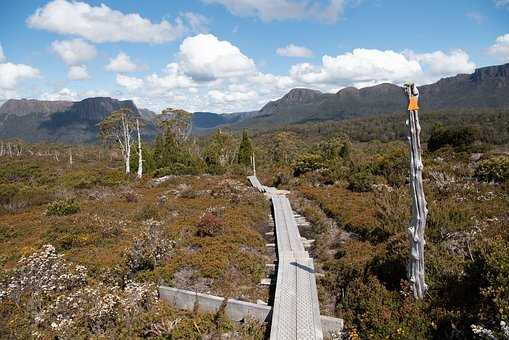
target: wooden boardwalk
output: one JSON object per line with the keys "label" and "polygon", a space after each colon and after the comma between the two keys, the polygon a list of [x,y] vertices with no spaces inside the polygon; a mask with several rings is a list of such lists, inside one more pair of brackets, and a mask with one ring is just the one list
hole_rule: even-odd
{"label": "wooden boardwalk", "polygon": [[315,277],[315,273],[313,260],[305,250],[289,200],[285,195],[279,193],[277,189],[262,186],[256,177],[250,175],[249,179],[253,186],[262,192],[266,192],[272,201],[275,225],[275,233],[277,244],[278,264],[276,286],[271,326],[270,340],[284,340],[297,339],[301,340],[316,339],[324,339],[320,319],[320,312]]}

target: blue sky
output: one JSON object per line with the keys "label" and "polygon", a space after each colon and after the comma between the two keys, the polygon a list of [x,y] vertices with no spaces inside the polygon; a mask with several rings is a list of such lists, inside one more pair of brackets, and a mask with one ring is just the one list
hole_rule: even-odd
{"label": "blue sky", "polygon": [[158,111],[165,107],[179,107],[193,111],[201,110],[220,112],[257,110],[268,101],[279,97],[295,86],[334,92],[346,86],[364,87],[384,82],[400,83],[411,79],[422,85],[459,73],[470,73],[477,67],[509,62],[509,0],[441,0],[415,1],[385,0],[157,0],[146,1],[120,0],[87,1],[43,0],[0,2],[0,102],[10,98],[33,98],[53,100],[78,100],[91,96],[110,96],[123,99],[133,99],[140,106]]}

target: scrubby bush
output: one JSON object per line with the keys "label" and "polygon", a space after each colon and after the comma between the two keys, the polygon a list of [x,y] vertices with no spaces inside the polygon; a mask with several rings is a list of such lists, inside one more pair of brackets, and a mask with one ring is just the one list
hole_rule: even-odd
{"label": "scrubby bush", "polygon": [[299,176],[308,172],[311,172],[323,168],[324,166],[322,158],[320,155],[310,153],[306,153],[298,157],[295,162],[293,169],[294,176]]}
{"label": "scrubby bush", "polygon": [[377,183],[376,177],[371,172],[367,170],[363,170],[354,174],[349,178],[348,183],[348,189],[349,189],[355,192],[367,192],[372,190],[372,186]]}
{"label": "scrubby bush", "polygon": [[155,267],[171,257],[176,243],[168,237],[161,223],[152,219],[145,222],[141,231],[134,240],[131,245],[124,253],[124,259],[130,273],[135,273],[142,270],[150,270],[155,268]]}
{"label": "scrubby bush", "polygon": [[200,237],[212,237],[217,236],[222,234],[224,230],[224,221],[219,217],[215,214],[211,212],[207,212],[201,217],[196,226],[197,230],[196,235]]}
{"label": "scrubby bush", "polygon": [[58,200],[48,205],[46,213],[49,216],[61,216],[74,214],[80,211],[80,206],[79,202],[75,199],[65,199],[63,200]]}
{"label": "scrubby bush", "polygon": [[455,147],[463,147],[468,146],[472,144],[479,139],[479,130],[471,126],[459,127],[450,127],[446,128],[440,125],[434,127],[428,140],[428,151],[435,151],[439,149],[444,146],[449,145]]}
{"label": "scrubby bush", "polygon": [[152,219],[156,219],[159,217],[159,213],[158,209],[155,205],[151,204],[146,204],[137,212],[135,218],[138,220],[143,221]]}
{"label": "scrubby bush", "polygon": [[475,171],[475,176],[478,180],[488,182],[504,183],[509,180],[509,157],[505,156],[498,156],[489,158],[480,162]]}

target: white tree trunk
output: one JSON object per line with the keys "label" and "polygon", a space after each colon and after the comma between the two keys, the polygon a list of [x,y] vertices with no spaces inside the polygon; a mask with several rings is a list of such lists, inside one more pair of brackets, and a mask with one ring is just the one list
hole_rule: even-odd
{"label": "white tree trunk", "polygon": [[256,165],[255,156],[253,152],[252,157],[252,162],[253,172],[253,176],[257,177],[256,176]]}
{"label": "white tree trunk", "polygon": [[141,141],[139,124],[139,120],[137,118],[136,122],[137,126],[138,148],[138,157],[139,155],[138,162],[138,167],[137,176],[138,178],[142,178],[143,172],[143,163],[142,150]]}
{"label": "white tree trunk", "polygon": [[72,151],[70,148],[69,153],[69,166],[72,167],[73,165],[73,160]]}
{"label": "white tree trunk", "polygon": [[408,266],[408,278],[411,284],[411,288],[416,299],[423,299],[427,289],[425,281],[425,265],[424,260],[425,234],[426,220],[428,211],[423,188],[422,177],[423,164],[421,159],[420,126],[417,110],[409,111],[409,118],[407,122],[409,130],[409,134],[408,138],[410,146],[411,157],[410,162],[410,190],[412,202],[412,217],[408,232],[411,251]]}

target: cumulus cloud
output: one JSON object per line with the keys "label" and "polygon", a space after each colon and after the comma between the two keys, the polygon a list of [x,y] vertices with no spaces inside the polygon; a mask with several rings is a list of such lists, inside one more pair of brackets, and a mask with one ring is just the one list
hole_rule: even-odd
{"label": "cumulus cloud", "polygon": [[48,31],[56,33],[80,36],[95,43],[114,42],[141,42],[158,44],[173,41],[184,34],[185,28],[183,21],[177,17],[174,24],[164,19],[159,23],[154,23],[136,13],[125,14],[119,11],[110,8],[104,4],[97,6],[92,6],[84,2],[61,0],[53,0],[37,10],[26,20],[29,27]]}
{"label": "cumulus cloud", "polygon": [[448,54],[442,51],[434,51],[436,52],[418,54],[411,51],[405,51],[406,56],[411,60],[415,60],[421,64],[423,68],[424,75],[422,80],[429,82],[437,80],[443,77],[452,76],[463,73],[471,73],[475,70],[476,66],[470,59],[469,55],[465,51],[458,49],[460,50],[453,50]]}
{"label": "cumulus cloud", "polygon": [[214,3],[223,5],[234,15],[245,17],[258,17],[264,21],[284,20],[293,19],[307,19],[309,18],[330,23],[334,23],[342,16],[345,5],[345,0],[329,0],[327,5],[323,6],[320,2],[307,0],[259,0],[255,1],[251,0],[201,0],[207,3]]}
{"label": "cumulus cloud", "polygon": [[122,52],[121,52],[114,58],[110,58],[110,62],[105,66],[106,70],[118,73],[128,73],[138,71],[143,68],[139,66],[131,60],[130,56]]}
{"label": "cumulus cloud", "polygon": [[0,63],[0,89],[7,89],[11,90],[15,89],[18,82],[23,79],[30,78],[34,78],[39,77],[40,73],[39,70],[30,66],[22,64],[15,64],[9,62],[5,63]]}
{"label": "cumulus cloud", "polygon": [[53,41],[51,45],[52,50],[68,65],[77,65],[81,63],[95,58],[97,54],[95,47],[81,39],[73,39],[71,40]]}
{"label": "cumulus cloud", "polygon": [[306,58],[310,58],[313,56],[313,52],[309,49],[305,47],[292,44],[290,44],[285,47],[279,48],[275,51],[279,56],[294,57]]}
{"label": "cumulus cloud", "polygon": [[178,63],[171,63],[166,66],[161,75],[154,73],[147,77],[147,81],[153,92],[163,92],[168,90],[179,89],[196,86],[195,82],[190,77],[184,74]]}
{"label": "cumulus cloud", "polygon": [[401,82],[407,79],[412,79],[419,75],[422,71],[421,67],[418,62],[407,59],[403,54],[392,51],[383,51],[371,49],[355,49],[351,52],[334,57],[326,55],[322,58],[322,66],[315,66],[308,63],[303,63],[292,66],[290,73],[291,77],[300,82],[307,84],[315,84],[319,85],[328,84],[333,84],[336,86],[347,86],[355,83],[368,82],[378,83],[383,82]]}
{"label": "cumulus cloud", "polygon": [[117,84],[123,87],[124,87],[130,91],[133,91],[138,89],[142,87],[144,83],[143,79],[128,76],[121,74],[117,74],[116,79]]}
{"label": "cumulus cloud", "polygon": [[420,84],[429,83],[445,76],[471,72],[475,67],[467,53],[461,50],[454,50],[449,52],[437,51],[426,53],[384,51],[373,49],[358,49],[335,56],[324,55],[320,64],[302,63],[294,65],[287,74],[275,75],[260,72],[253,61],[229,41],[221,41],[211,34],[200,34],[183,40],[174,62],[169,63],[163,70],[143,78],[137,78],[117,75],[117,84],[126,90],[126,98],[136,94],[138,102],[157,111],[165,106],[180,107],[190,111],[236,112],[259,109],[270,100],[280,97],[294,87],[306,87],[329,92],[348,86],[364,87],[371,86],[384,82],[399,84],[407,80],[413,80]]}
{"label": "cumulus cloud", "polygon": [[89,73],[88,75],[87,67],[84,65],[77,65],[75,66],[70,66],[68,72],[68,78],[71,80],[85,80],[90,78]]}
{"label": "cumulus cloud", "polygon": [[497,37],[495,44],[494,44],[490,47],[488,51],[490,54],[499,58],[502,60],[509,61],[509,33],[504,35]]}
{"label": "cumulus cloud", "polygon": [[216,36],[209,34],[199,34],[193,37],[189,37],[184,40],[180,46],[179,63],[185,73],[197,81],[208,81],[236,76],[241,76],[255,72],[255,65],[253,61],[242,53],[238,48],[227,41],[219,41]]}
{"label": "cumulus cloud", "polygon": [[2,45],[0,43],[0,62],[4,61],[6,59],[3,51]]}

